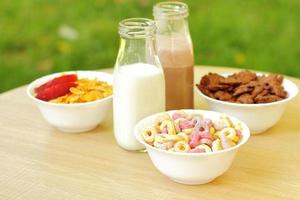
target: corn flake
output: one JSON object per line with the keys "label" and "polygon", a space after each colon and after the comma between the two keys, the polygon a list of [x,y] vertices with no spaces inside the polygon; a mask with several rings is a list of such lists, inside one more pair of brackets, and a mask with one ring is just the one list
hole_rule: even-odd
{"label": "corn flake", "polygon": [[106,82],[101,81],[97,81],[96,79],[91,80],[91,79],[84,78],[82,79],[77,80],[77,86],[75,87],[71,87],[70,89],[70,93],[52,100],[49,102],[58,103],[72,104],[75,103],[82,103],[89,102],[104,98],[112,95],[112,86],[110,85]]}

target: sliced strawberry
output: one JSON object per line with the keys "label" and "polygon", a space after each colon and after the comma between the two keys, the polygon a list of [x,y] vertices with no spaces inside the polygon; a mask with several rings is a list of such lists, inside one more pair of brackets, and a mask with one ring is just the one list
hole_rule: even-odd
{"label": "sliced strawberry", "polygon": [[35,92],[38,93],[45,89],[49,87],[51,87],[57,84],[67,83],[69,82],[73,82],[77,81],[77,74],[66,74],[68,75],[64,75],[53,79],[40,86],[36,88],[35,87]]}
{"label": "sliced strawberry", "polygon": [[46,88],[37,93],[36,98],[41,99],[39,100],[48,101],[57,98],[61,96],[63,96],[69,93],[70,93],[70,91],[69,89],[76,86],[76,83],[74,82],[65,82],[67,83],[56,84],[52,86]]}

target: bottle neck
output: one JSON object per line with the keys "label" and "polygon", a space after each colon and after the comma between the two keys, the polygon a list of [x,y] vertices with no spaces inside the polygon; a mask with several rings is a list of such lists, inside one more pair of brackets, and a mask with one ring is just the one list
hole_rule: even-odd
{"label": "bottle neck", "polygon": [[117,60],[116,65],[125,65],[137,63],[143,63],[156,64],[157,60],[157,56],[154,37],[138,38],[127,38],[121,37],[120,42],[120,46]]}
{"label": "bottle neck", "polygon": [[131,18],[123,20],[119,24],[119,32],[121,40],[120,41],[120,46],[116,64],[116,66],[132,64],[137,63],[145,63],[157,65],[159,62],[157,56],[155,45],[155,33],[156,29],[155,22],[152,20],[144,18]]}
{"label": "bottle neck", "polygon": [[166,2],[161,2],[156,4],[153,8],[153,13],[154,17],[157,27],[157,34],[163,34],[167,35],[174,34],[189,34],[189,30],[188,25],[187,18],[189,14],[187,4],[183,3],[184,2],[170,1],[164,1]]}
{"label": "bottle neck", "polygon": [[162,18],[156,17],[155,20],[157,28],[156,34],[165,34],[167,35],[172,34],[185,35],[189,35],[189,29],[188,22],[186,17],[182,18],[175,18],[177,19],[169,18]]}

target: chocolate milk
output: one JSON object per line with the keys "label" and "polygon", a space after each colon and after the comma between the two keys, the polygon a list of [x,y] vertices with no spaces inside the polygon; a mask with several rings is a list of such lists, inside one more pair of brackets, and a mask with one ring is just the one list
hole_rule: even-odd
{"label": "chocolate milk", "polygon": [[158,53],[159,58],[164,70],[165,79],[166,83],[166,109],[168,110],[193,108],[193,76],[194,58],[193,54],[192,45],[189,37],[185,37],[184,35],[166,35],[157,35],[156,40],[157,47]]}

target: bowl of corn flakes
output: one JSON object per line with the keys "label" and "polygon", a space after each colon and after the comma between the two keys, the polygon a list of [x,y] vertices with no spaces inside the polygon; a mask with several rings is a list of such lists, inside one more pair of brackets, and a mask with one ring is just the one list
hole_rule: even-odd
{"label": "bowl of corn flakes", "polygon": [[144,145],[154,166],[163,174],[178,183],[194,185],[199,184],[204,184],[212,181],[226,172],[230,167],[238,151],[248,140],[250,136],[250,131],[246,124],[236,118],[218,112],[202,110],[178,110],[176,111],[169,111],[162,113],[158,113],[147,117],[138,122],[135,128],[135,136],[138,141]]}
{"label": "bowl of corn flakes", "polygon": [[27,88],[27,94],[32,101],[36,104],[47,122],[63,132],[85,132],[93,129],[99,125],[106,117],[112,108],[112,90],[113,76],[108,73],[93,71],[68,71],[66,72],[56,73],[42,77],[32,82]]}

